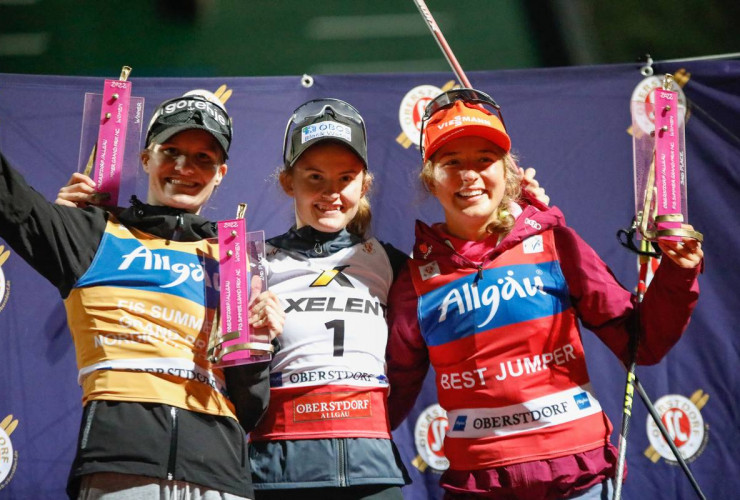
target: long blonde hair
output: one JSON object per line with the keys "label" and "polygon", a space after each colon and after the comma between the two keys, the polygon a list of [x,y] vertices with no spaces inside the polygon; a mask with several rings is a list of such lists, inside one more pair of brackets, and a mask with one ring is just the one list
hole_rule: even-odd
{"label": "long blonde hair", "polygon": [[[509,213],[509,205],[513,202],[517,202],[521,196],[521,182],[515,156],[511,153],[504,153],[501,149],[496,147],[501,155],[504,165],[505,189],[503,197],[496,210],[496,218],[486,226],[486,231],[492,234],[506,234],[514,227],[515,217]],[[425,190],[434,195],[434,184],[435,180],[434,171],[434,154],[432,157],[424,163],[420,172],[419,178]]]}

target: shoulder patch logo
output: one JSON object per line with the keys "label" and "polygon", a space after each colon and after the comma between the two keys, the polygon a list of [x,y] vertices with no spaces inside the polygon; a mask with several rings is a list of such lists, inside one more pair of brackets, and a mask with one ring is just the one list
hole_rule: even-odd
{"label": "shoulder patch logo", "polygon": [[422,281],[425,281],[441,274],[438,264],[435,260],[424,265],[419,267],[419,271],[421,276]]}
{"label": "shoulder patch logo", "polygon": [[542,253],[544,251],[543,240],[542,235],[535,235],[526,239],[522,241],[523,249],[523,253],[526,254]]}

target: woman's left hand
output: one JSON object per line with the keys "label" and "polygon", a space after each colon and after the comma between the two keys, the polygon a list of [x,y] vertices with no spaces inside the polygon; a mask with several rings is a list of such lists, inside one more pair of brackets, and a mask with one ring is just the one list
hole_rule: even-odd
{"label": "woman's left hand", "polygon": [[286,316],[284,311],[276,294],[270,291],[265,291],[256,296],[250,304],[248,323],[255,329],[266,329],[269,334],[268,343],[282,333]]}
{"label": "woman's left hand", "polygon": [[[702,244],[698,240],[691,238],[683,237],[681,241],[658,240],[658,245],[665,256],[669,258],[680,267],[688,269],[694,268],[700,264],[703,258]],[[693,231],[693,226],[684,223],[681,228]]]}

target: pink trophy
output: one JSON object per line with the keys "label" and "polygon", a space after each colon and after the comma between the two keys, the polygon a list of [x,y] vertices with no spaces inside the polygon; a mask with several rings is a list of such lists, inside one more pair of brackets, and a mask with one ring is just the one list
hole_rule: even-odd
{"label": "pink trophy", "polygon": [[643,240],[652,241],[661,239],[678,240],[682,237],[688,237],[703,241],[702,233],[683,229],[682,224],[688,222],[685,137],[686,107],[679,99],[678,87],[671,74],[666,74],[662,86],[652,90],[651,100],[643,101],[632,101],[634,170],[635,180],[635,211],[638,231]]}
{"label": "pink trophy", "polygon": [[136,190],[135,186],[142,127],[142,117],[145,99],[131,96],[132,84],[128,79],[131,68],[125,65],[118,80],[105,80],[103,94],[86,93],[85,98],[78,170],[92,176],[96,186],[97,204],[116,207],[121,196],[135,194]]}
{"label": "pink trophy", "polygon": [[[632,230],[641,236],[640,249],[630,245],[626,245],[639,254],[639,277],[637,289],[638,308],[648,287],[648,273],[651,258],[658,255],[651,250],[650,242],[658,240],[678,240],[687,237],[703,241],[702,233],[686,229],[681,225],[688,222],[688,213],[686,199],[686,163],[685,140],[686,106],[682,100],[681,90],[671,74],[665,74],[662,84],[651,77],[641,83],[631,102],[635,199],[635,215]],[[619,440],[617,463],[612,500],[621,500],[626,454],[626,448],[635,386],[649,409],[653,406],[644,394],[635,374],[637,348],[640,338],[639,330],[630,337],[623,412]],[[681,456],[676,449],[676,457],[681,463]],[[659,416],[654,422],[662,426]],[[663,427],[664,436],[669,435]]]}
{"label": "pink trophy", "polygon": [[214,367],[226,367],[271,360],[273,349],[265,329],[253,329],[248,322],[248,312],[251,295],[258,294],[266,289],[266,279],[264,267],[264,231],[247,232],[244,216],[247,204],[241,204],[236,219],[218,222],[220,305],[218,318],[215,322],[209,343],[209,359]]}

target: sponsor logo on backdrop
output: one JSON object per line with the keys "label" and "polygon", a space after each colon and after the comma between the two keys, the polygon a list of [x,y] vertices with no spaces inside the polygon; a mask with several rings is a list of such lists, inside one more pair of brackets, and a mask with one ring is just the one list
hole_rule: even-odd
{"label": "sponsor logo on backdrop", "polygon": [[[709,399],[709,395],[700,390],[695,391],[689,399],[682,395],[674,394],[665,395],[656,401],[654,405],[665,427],[681,455],[687,463],[691,463],[701,455],[706,447],[709,435],[709,427],[703,419],[701,411]],[[651,416],[647,416],[646,429],[647,435],[650,445],[643,454],[655,464],[662,458],[668,463],[674,465],[678,463],[674,455]]]}
{"label": "sponsor logo on backdrop", "polygon": [[11,284],[9,280],[7,280],[4,274],[2,266],[8,259],[10,255],[10,251],[5,249],[3,245],[0,245],[0,312],[4,309],[9,299],[10,291],[10,286]]}
{"label": "sponsor logo on backdrop", "polygon": [[412,144],[417,146],[419,145],[421,121],[425,108],[430,101],[443,92],[449,90],[455,86],[455,80],[448,81],[442,88],[431,85],[421,85],[413,88],[406,93],[401,102],[399,108],[399,121],[402,131],[396,140],[399,144],[405,148],[409,148]]}
{"label": "sponsor logo on backdrop", "polygon": [[446,411],[438,404],[433,404],[422,411],[417,419],[414,430],[414,440],[418,456],[412,461],[412,465],[422,472],[429,468],[433,472],[440,473],[449,468],[449,462],[444,453],[444,440],[449,424]]}
{"label": "sponsor logo on backdrop", "polygon": [[18,420],[13,418],[13,415],[7,415],[0,423],[0,490],[4,489],[11,481],[15,473],[18,460],[18,451],[14,449],[10,436],[16,428],[18,424]]}
{"label": "sponsor logo on backdrop", "polygon": [[[642,80],[635,88],[632,94],[631,101],[644,103],[644,106],[635,106],[635,122],[643,132],[649,133],[655,129],[653,107],[654,101],[653,97],[654,95],[653,90],[662,87],[663,80],[663,76],[649,76]],[[686,98],[682,88],[688,81],[691,75],[684,69],[680,69],[674,75],[674,82],[672,90],[678,93],[678,98],[681,112],[686,114],[687,106]],[[630,127],[629,132],[632,133]]]}

